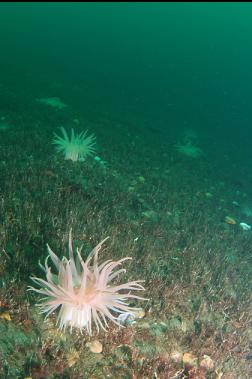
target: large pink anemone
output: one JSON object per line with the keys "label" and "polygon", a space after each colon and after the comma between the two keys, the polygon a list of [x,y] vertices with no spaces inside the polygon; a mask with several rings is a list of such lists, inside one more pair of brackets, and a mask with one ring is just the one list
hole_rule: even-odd
{"label": "large pink anemone", "polygon": [[[81,249],[77,248],[77,253],[75,259],[74,256],[71,233],[70,230],[69,237],[69,260],[65,256],[61,261],[47,244],[49,254],[45,261],[45,266],[39,265],[46,272],[46,280],[35,277],[30,278],[42,288],[28,287],[32,290],[45,296],[39,304],[42,313],[46,313],[46,317],[60,307],[57,323],[60,329],[65,329],[69,325],[71,332],[73,327],[77,328],[81,330],[86,329],[88,334],[92,334],[92,323],[94,322],[98,331],[100,327],[105,330],[108,327],[107,320],[110,320],[119,325],[117,319],[119,314],[123,314],[129,312],[133,313],[138,308],[130,307],[126,300],[133,299],[145,299],[131,293],[131,291],[140,290],[144,290],[140,280],[133,281],[118,285],[112,285],[112,282],[122,273],[126,271],[125,269],[114,270],[126,260],[132,259],[128,257],[116,261],[108,260],[98,265],[98,255],[103,243],[107,240],[108,237],[98,244],[90,253],[86,261],[81,258]],[[58,272],[52,275],[51,268],[47,264],[50,257]]]}

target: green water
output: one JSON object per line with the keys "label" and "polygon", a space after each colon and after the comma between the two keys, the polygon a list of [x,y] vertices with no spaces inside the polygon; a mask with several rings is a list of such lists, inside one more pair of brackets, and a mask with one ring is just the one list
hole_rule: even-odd
{"label": "green water", "polygon": [[[0,337],[0,378],[81,379],[116,378],[187,378],[197,377],[211,379],[228,378],[251,379],[251,334],[249,321],[251,316],[252,186],[252,115],[251,110],[252,88],[252,3],[137,3],[4,3],[0,4]],[[72,229],[74,249],[83,245],[83,258],[103,239],[110,236],[101,255],[101,263],[107,259],[118,260],[127,256],[131,257],[123,283],[132,280],[144,280],[146,302],[132,300],[132,307],[140,306],[143,316],[123,330],[113,325],[108,333],[81,334],[60,333],[55,326],[57,310],[45,322],[36,305],[41,295],[25,291],[31,284],[31,275],[46,279],[38,264],[39,259],[44,265],[48,244],[60,259],[68,255],[68,237]],[[55,147],[63,136],[70,136],[72,128],[76,136],[91,136],[92,152],[75,155]],[[103,345],[103,353],[96,354],[89,350],[89,342],[95,339]],[[189,353],[196,364],[186,362]],[[49,259],[54,274],[57,270]]]}
{"label": "green water", "polygon": [[247,132],[250,124],[249,116],[251,89],[251,3],[220,3],[216,4],[206,3],[144,3],[94,3],[31,4],[29,3],[3,4],[1,6],[1,81],[13,81],[19,87],[33,90],[39,93],[54,82],[64,81],[64,86],[85,85],[86,89],[76,100],[65,88],[65,96],[83,107],[92,106],[93,102],[109,110],[122,109],[125,113],[129,109],[163,121],[162,127],[170,128],[186,123],[192,127],[214,132],[220,128],[225,133],[235,132],[237,126]]}

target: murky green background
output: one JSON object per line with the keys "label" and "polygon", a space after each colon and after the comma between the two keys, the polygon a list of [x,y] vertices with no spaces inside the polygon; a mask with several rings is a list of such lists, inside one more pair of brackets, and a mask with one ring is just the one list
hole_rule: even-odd
{"label": "murky green background", "polygon": [[226,145],[226,136],[232,141],[245,143],[247,150],[250,145],[249,140],[251,120],[251,66],[252,62],[251,41],[252,7],[250,3],[144,3],[88,3],[37,4],[27,3],[1,4],[0,12],[1,54],[1,67],[0,78],[2,82],[13,80],[16,86],[31,87],[34,91],[45,90],[50,83],[64,80],[64,84],[85,84],[85,89],[79,97],[65,91],[69,101],[85,108],[95,106],[114,111],[143,113],[152,120],[154,128],[181,128],[185,126],[195,129],[203,130],[215,136],[218,141]]}

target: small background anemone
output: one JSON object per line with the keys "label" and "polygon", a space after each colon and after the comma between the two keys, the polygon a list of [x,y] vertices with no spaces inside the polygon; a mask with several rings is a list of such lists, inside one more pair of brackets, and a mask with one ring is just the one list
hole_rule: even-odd
{"label": "small background anemone", "polygon": [[70,138],[68,135],[64,127],[60,127],[61,131],[62,131],[63,137],[60,136],[55,133],[54,132],[55,138],[52,143],[56,145],[57,152],[62,152],[65,156],[66,160],[78,161],[83,160],[88,156],[93,155],[95,151],[95,142],[96,138],[94,134],[87,136],[87,130],[82,132],[76,135],[74,129],[71,129],[71,133]]}

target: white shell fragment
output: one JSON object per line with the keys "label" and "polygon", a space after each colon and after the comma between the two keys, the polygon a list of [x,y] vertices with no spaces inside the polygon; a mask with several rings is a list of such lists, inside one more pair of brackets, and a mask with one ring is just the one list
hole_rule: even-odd
{"label": "white shell fragment", "polygon": [[120,325],[124,326],[128,326],[134,323],[135,323],[135,319],[136,317],[134,313],[129,312],[125,312],[125,313],[120,314],[117,319],[117,321],[118,321]]}
{"label": "white shell fragment", "polygon": [[251,230],[251,226],[243,222],[242,222],[239,224],[242,229],[246,231],[247,231]]}

